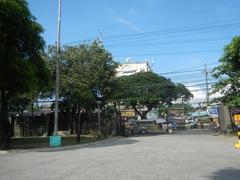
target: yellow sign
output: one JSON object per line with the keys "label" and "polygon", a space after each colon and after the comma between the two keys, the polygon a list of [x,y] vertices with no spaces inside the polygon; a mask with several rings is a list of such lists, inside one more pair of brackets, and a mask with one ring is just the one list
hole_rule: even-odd
{"label": "yellow sign", "polygon": [[135,116],[135,112],[133,111],[121,111],[121,116],[124,117],[134,117]]}
{"label": "yellow sign", "polygon": [[234,114],[234,119],[236,124],[240,124],[240,114],[236,114],[235,116]]}

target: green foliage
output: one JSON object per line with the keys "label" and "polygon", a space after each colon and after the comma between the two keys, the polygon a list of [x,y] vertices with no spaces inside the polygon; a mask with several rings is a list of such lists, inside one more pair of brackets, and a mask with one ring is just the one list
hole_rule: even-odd
{"label": "green foliage", "polygon": [[[171,105],[171,102],[176,99],[183,95],[185,95],[184,97],[188,98],[186,92],[182,91],[183,87],[181,86],[181,92],[178,92],[178,87],[170,80],[151,72],[145,72],[143,73],[139,73],[129,76],[125,76],[118,78],[119,88],[118,92],[115,97],[117,100],[127,106],[131,106],[142,118],[145,118],[146,114],[153,108],[163,104],[166,106]],[[147,110],[140,112],[140,108],[147,107]]]}
{"label": "green foliage", "polygon": [[1,136],[5,147],[10,146],[10,130],[11,128],[8,119],[8,114],[9,102],[15,105],[21,95],[28,96],[30,93],[31,99],[38,92],[45,89],[49,83],[50,72],[42,56],[44,48],[44,41],[41,35],[44,29],[41,26],[32,15],[28,8],[27,2],[24,0],[0,0],[0,75],[1,113],[0,126]]}
{"label": "green foliage", "polygon": [[[60,72],[60,97],[74,105],[81,105],[81,107],[93,107],[92,104],[96,101],[92,91],[94,87],[98,89],[102,92],[105,102],[110,97],[114,88],[113,84],[114,80],[114,70],[117,64],[112,60],[112,55],[103,48],[98,42],[94,42],[91,44],[82,44],[78,46],[67,46],[63,47],[61,51]],[[52,46],[48,48],[48,52],[49,66],[51,67],[54,79],[55,73],[55,69],[56,47]]]}
{"label": "green foliage", "polygon": [[239,81],[240,77],[240,36],[236,36],[238,37],[234,37],[231,43],[227,45],[224,49],[224,53],[221,59],[219,60],[221,64],[213,70],[213,76],[219,80],[219,81],[214,87],[214,92],[212,93],[219,92],[223,95],[223,97],[216,99],[230,106],[234,106],[239,107],[240,105],[240,85]]}
{"label": "green foliage", "polygon": [[37,23],[35,18],[31,14],[27,6],[26,1],[22,0],[9,0],[5,1],[1,0],[0,3],[0,89],[7,91],[11,95],[18,93],[24,93],[29,91],[38,90],[44,88],[48,82],[49,72],[45,62],[42,57],[42,54],[44,46],[44,41],[41,35],[43,31],[41,25]]}
{"label": "green foliage", "polygon": [[177,88],[177,97],[182,98],[183,102],[185,102],[191,99],[192,97],[193,99],[193,94],[182,84],[180,83],[178,83],[176,84]]}

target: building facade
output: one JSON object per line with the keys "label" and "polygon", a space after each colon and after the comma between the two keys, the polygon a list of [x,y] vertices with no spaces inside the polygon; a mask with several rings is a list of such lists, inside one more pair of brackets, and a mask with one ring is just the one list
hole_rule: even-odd
{"label": "building facade", "polygon": [[143,72],[147,72],[151,71],[151,69],[148,62],[125,62],[127,63],[120,64],[116,69],[116,77],[124,76],[128,76],[136,73]]}

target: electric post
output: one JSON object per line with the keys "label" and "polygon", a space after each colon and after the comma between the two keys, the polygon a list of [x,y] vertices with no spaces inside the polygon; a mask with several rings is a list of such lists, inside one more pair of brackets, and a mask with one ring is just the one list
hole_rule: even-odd
{"label": "electric post", "polygon": [[101,31],[98,31],[99,35],[99,39],[100,47],[103,47],[103,39]]}
{"label": "electric post", "polygon": [[57,39],[57,46],[56,63],[56,86],[55,103],[55,108],[54,125],[54,131],[53,136],[50,137],[50,146],[54,147],[61,146],[61,136],[58,136],[58,110],[59,92],[59,70],[60,52],[60,37],[61,13],[61,0],[58,0],[58,22]]}
{"label": "electric post", "polygon": [[205,63],[205,71],[204,69],[205,76],[206,90],[206,103],[208,107],[209,104],[209,88],[208,77],[208,73],[207,66]]}

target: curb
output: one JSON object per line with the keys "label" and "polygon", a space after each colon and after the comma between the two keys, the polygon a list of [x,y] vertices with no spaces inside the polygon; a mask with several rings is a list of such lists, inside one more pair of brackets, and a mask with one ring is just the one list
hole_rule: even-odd
{"label": "curb", "polygon": [[3,155],[11,153],[9,151],[1,150],[0,151],[0,155]]}

